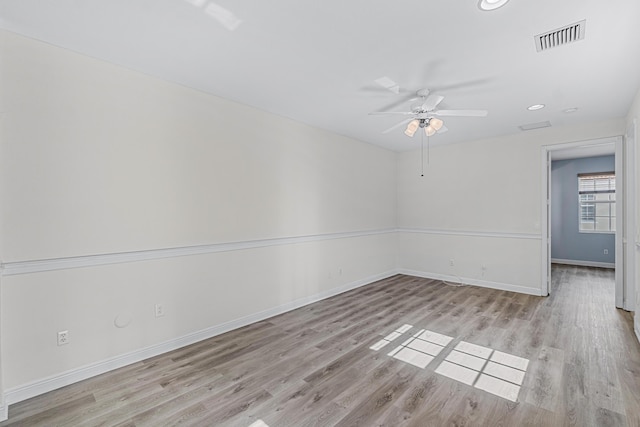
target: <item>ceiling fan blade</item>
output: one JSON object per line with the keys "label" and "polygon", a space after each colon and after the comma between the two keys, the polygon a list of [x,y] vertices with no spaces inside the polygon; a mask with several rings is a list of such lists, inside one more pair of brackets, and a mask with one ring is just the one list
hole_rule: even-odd
{"label": "ceiling fan blade", "polygon": [[414,120],[413,118],[409,118],[409,119],[404,120],[391,127],[387,129],[382,132],[384,134],[391,132],[391,131],[396,129]]}
{"label": "ceiling fan blade", "polygon": [[444,96],[436,95],[429,95],[425,101],[422,105],[423,110],[430,111],[436,108],[436,107],[444,98]]}
{"label": "ceiling fan blade", "polygon": [[471,117],[483,117],[487,116],[488,112],[487,110],[437,110],[432,113],[438,116],[450,116]]}
{"label": "ceiling fan blade", "polygon": [[441,134],[447,132],[448,130],[448,128],[447,127],[443,125],[437,132],[437,133]]}
{"label": "ceiling fan blade", "polygon": [[381,111],[377,111],[375,112],[371,112],[367,114],[372,115],[412,115],[415,113],[411,112],[391,112]]}
{"label": "ceiling fan blade", "polygon": [[375,84],[376,83],[380,86],[396,94],[400,94],[400,89],[399,84],[394,81],[388,77],[386,75],[375,80]]}

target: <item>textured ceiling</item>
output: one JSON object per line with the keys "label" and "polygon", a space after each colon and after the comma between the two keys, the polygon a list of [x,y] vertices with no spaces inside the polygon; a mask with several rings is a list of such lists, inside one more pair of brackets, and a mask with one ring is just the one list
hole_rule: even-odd
{"label": "textured ceiling", "polygon": [[[414,92],[425,87],[445,97],[440,107],[450,109],[487,109],[490,114],[484,118],[444,117],[449,132],[432,137],[431,144],[448,144],[519,132],[519,125],[548,121],[554,126],[625,117],[640,83],[640,0],[562,0],[512,1],[491,13],[479,10],[476,0],[327,1],[275,0],[268,1],[228,0],[4,0],[0,1],[0,27],[33,38],[278,114],[327,130],[395,150],[407,150],[419,146],[419,137],[407,138],[401,127],[387,134],[380,133],[404,118],[399,116],[370,116],[368,112],[384,110],[409,110]],[[534,35],[586,19],[585,39],[541,53],[536,52]],[[379,86],[375,80],[385,76],[398,83],[398,94]],[[538,103],[547,104],[545,109],[532,112],[525,107]],[[577,106],[578,112],[564,114],[563,110]]]}

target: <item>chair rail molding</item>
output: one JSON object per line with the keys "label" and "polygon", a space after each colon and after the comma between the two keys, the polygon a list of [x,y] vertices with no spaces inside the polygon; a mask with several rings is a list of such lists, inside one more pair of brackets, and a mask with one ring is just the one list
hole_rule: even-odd
{"label": "chair rail molding", "polygon": [[247,250],[268,247],[340,239],[355,238],[395,233],[396,229],[381,229],[375,230],[321,234],[232,242],[170,248],[166,248],[72,257],[49,259],[8,262],[1,264],[1,276],[7,276],[86,267],[170,258],[176,257],[198,255],[241,250]]}

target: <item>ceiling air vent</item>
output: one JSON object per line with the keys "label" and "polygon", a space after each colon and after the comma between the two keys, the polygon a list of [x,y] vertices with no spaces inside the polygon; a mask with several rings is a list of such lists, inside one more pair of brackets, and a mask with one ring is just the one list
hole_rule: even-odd
{"label": "ceiling air vent", "polygon": [[526,131],[543,128],[552,126],[550,125],[552,124],[548,121],[543,121],[545,122],[532,123],[518,126],[522,131]]}
{"label": "ceiling air vent", "polygon": [[535,38],[536,50],[539,52],[545,51],[550,49],[556,47],[571,43],[583,39],[585,34],[586,19],[581,21],[546,33],[536,35]]}

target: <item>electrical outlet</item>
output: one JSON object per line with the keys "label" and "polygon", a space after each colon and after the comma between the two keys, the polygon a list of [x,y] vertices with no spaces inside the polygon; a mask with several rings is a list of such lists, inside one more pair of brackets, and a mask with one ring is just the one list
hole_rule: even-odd
{"label": "electrical outlet", "polygon": [[604,254],[607,255],[608,253],[608,249],[604,249]]}
{"label": "electrical outlet", "polygon": [[155,304],[155,317],[161,317],[165,315],[165,313],[164,306],[161,304]]}
{"label": "electrical outlet", "polygon": [[69,343],[69,332],[65,330],[66,331],[59,331],[57,334],[57,345],[60,346],[65,345]]}
{"label": "electrical outlet", "polygon": [[449,265],[452,266],[454,266],[455,262],[454,264],[454,259],[450,259],[449,261]]}

